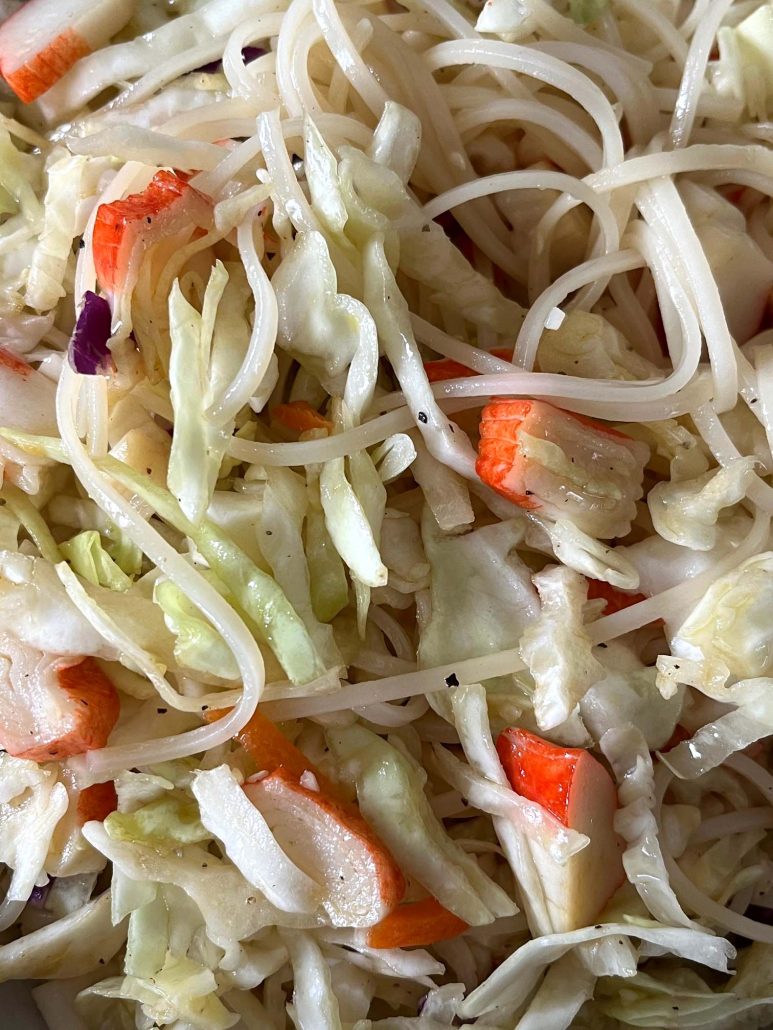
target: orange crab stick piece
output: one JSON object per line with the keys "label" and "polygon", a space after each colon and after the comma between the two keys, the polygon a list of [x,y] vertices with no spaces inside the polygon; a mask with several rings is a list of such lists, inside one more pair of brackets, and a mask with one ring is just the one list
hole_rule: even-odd
{"label": "orange crab stick piece", "polygon": [[332,423],[305,401],[299,400],[277,405],[271,412],[271,417],[277,422],[289,429],[299,433],[316,429],[332,430]]}
{"label": "orange crab stick piece", "polygon": [[[457,378],[469,377],[481,374],[453,359],[444,358],[424,363],[424,368],[430,383]],[[510,361],[512,357],[512,351],[505,348],[495,348],[490,353],[501,360]]]}
{"label": "orange crab stick piece", "polygon": [[281,847],[296,865],[326,887],[325,907],[334,926],[368,927],[377,923],[396,907],[405,895],[406,883],[397,863],[355,806],[340,803],[326,791],[308,770],[301,779],[282,766],[263,779],[245,783],[244,791],[265,818]]}
{"label": "orange crab stick piece", "polygon": [[587,750],[556,745],[518,727],[509,727],[499,735],[496,746],[503,767],[513,791],[541,805],[564,825],[589,837],[589,844],[561,865],[546,851],[541,851],[537,857],[548,906],[556,932],[565,932],[594,922],[601,910],[623,881],[622,844],[614,829],[614,819],[617,808],[617,790],[609,772]]}
{"label": "orange crab stick piece", "polygon": [[546,402],[528,399],[499,399],[487,404],[482,413],[479,450],[476,468],[481,479],[504,496],[524,508],[537,510],[553,519],[566,518],[591,535],[602,539],[626,535],[636,512],[636,500],[641,496],[644,469],[649,453],[647,446],[604,424],[583,416],[567,412]]}
{"label": "orange crab stick piece", "polygon": [[179,174],[164,170],[157,172],[144,191],[99,207],[94,225],[92,245],[96,274],[102,288],[108,292],[131,288],[136,280],[139,262],[145,249],[162,237],[179,232],[193,225],[206,225],[211,217],[211,200],[193,187]]}
{"label": "orange crab stick piece", "polygon": [[402,905],[398,907],[370,929],[367,934],[366,942],[368,947],[380,949],[415,947],[425,947],[440,941],[451,939],[465,932],[468,928],[468,924],[445,908],[432,896],[420,901]]}
{"label": "orange crab stick piece", "polygon": [[0,746],[13,756],[39,762],[65,759],[104,746],[119,716],[120,704],[117,689],[92,658],[66,658],[48,655],[22,644],[8,635],[2,635],[0,647],[5,660],[0,687]]}
{"label": "orange crab stick piece", "polygon": [[28,0],[0,26],[0,73],[13,91],[23,102],[30,103],[48,90],[80,59],[103,45],[130,20],[134,5],[123,0]]}
{"label": "orange crab stick piece", "polygon": [[[361,927],[373,925],[399,903],[405,893],[405,881],[399,868],[387,849],[361,815],[356,804],[343,800],[337,787],[259,710],[235,737],[253,759],[259,770],[270,774],[244,783],[245,793],[264,815],[282,848],[299,867],[324,883],[328,889],[328,912],[335,925]],[[223,711],[205,713],[210,722],[223,716]]]}

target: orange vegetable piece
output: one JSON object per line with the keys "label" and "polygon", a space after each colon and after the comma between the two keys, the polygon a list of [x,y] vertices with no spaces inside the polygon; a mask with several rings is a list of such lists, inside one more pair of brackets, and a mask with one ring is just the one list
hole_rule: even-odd
{"label": "orange vegetable piece", "polygon": [[433,896],[419,901],[399,906],[378,923],[369,929],[366,942],[369,947],[379,949],[427,946],[439,941],[451,939],[465,932],[468,928],[468,924],[445,908]]}
{"label": "orange vegetable piece", "polygon": [[118,799],[113,780],[108,782],[95,784],[83,789],[78,796],[76,811],[77,822],[82,825],[89,821],[103,821],[111,813],[117,809]]}
{"label": "orange vegetable piece", "polygon": [[[482,374],[449,357],[424,363],[424,368],[428,378],[431,383],[449,379],[476,376]],[[505,348],[495,348],[489,353],[505,361],[510,361],[512,356],[512,350]]]}
{"label": "orange vegetable piece", "polygon": [[332,430],[333,424],[302,399],[284,404],[277,405],[271,412],[272,418],[287,428],[300,433],[315,429],[324,429],[328,431]]}
{"label": "orange vegetable piece", "polygon": [[[282,732],[277,725],[257,709],[250,720],[236,736],[237,740],[253,759],[259,771],[265,770],[272,772],[281,767],[288,773],[298,779],[307,771],[313,773],[321,789],[335,797],[339,793],[338,789]],[[204,712],[207,722],[213,722],[227,714],[224,710]]]}
{"label": "orange vegetable piece", "polygon": [[639,593],[628,593],[618,589],[606,582],[589,578],[587,596],[589,600],[603,599],[606,603],[602,615],[611,615],[639,602],[646,600],[646,595]]}

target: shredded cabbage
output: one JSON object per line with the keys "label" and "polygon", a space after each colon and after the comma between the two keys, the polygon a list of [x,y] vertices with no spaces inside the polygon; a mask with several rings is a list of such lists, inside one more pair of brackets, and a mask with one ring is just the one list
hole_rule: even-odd
{"label": "shredded cabbage", "polygon": [[570,720],[587,691],[603,674],[603,668],[593,655],[591,641],[583,625],[583,606],[586,588],[581,576],[565,567],[550,567],[533,578],[542,604],[540,616],[521,636],[521,654],[535,682],[533,701],[535,719],[541,730],[551,730]]}

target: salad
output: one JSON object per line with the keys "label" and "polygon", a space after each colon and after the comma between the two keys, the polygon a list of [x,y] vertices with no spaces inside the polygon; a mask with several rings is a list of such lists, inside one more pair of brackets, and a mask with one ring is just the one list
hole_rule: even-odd
{"label": "salad", "polygon": [[766,0],[198,0],[3,0],[0,40],[0,982],[26,979],[49,1030],[389,1030],[764,1027],[773,1023],[773,119],[773,2]]}

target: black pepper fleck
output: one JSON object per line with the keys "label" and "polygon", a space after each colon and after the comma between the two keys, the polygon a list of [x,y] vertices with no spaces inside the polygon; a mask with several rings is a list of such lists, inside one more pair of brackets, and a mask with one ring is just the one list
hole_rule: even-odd
{"label": "black pepper fleck", "polygon": [[457,677],[455,673],[452,673],[445,678],[445,682],[446,686],[450,687],[454,687],[459,686],[459,682]]}
{"label": "black pepper fleck", "polygon": [[418,414],[418,421],[424,424],[428,424],[428,417],[426,413],[421,410]]}

